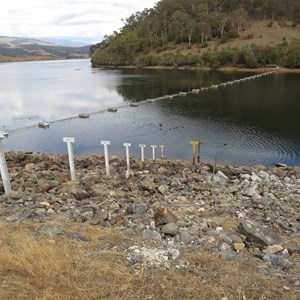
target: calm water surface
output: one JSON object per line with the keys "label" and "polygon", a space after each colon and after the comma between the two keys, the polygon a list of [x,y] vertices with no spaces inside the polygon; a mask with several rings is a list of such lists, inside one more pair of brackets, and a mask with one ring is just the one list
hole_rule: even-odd
{"label": "calm water surface", "polygon": [[[165,155],[170,159],[190,159],[191,155],[190,139],[204,142],[201,149],[202,160],[212,162],[216,156],[219,162],[240,165],[262,164],[271,165],[275,162],[281,162],[293,165],[300,165],[300,124],[299,120],[300,104],[300,74],[274,74],[216,89],[156,101],[152,103],[144,100],[185,92],[253,75],[249,73],[225,73],[213,71],[143,70],[114,70],[92,69],[88,60],[73,60],[67,61],[33,62],[0,64],[0,129],[10,133],[9,138],[4,141],[4,149],[40,152],[66,153],[66,145],[61,141],[64,136],[75,136],[74,153],[79,154],[104,153],[100,140],[111,140],[110,154],[125,155],[125,148],[121,145],[125,142],[132,143],[131,152],[139,157],[139,143],[150,145],[146,149],[146,156],[151,158],[151,144],[165,144]],[[37,128],[38,121],[47,121],[52,122],[49,129]],[[91,113],[90,119],[80,119],[76,116],[80,113]],[[107,107],[120,107],[116,113],[107,112]],[[140,102],[138,107],[128,107],[131,102]]]}

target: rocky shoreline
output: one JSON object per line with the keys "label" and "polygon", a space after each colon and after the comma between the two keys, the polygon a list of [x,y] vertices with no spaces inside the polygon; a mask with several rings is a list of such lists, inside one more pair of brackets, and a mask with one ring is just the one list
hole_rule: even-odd
{"label": "rocky shoreline", "polygon": [[[130,264],[134,265],[143,260],[148,267],[168,268],[172,265],[179,269],[188,267],[181,257],[181,253],[186,249],[194,251],[209,251],[217,254],[225,259],[246,260],[258,265],[257,272],[264,272],[272,277],[282,280],[282,291],[300,296],[300,166],[290,167],[283,165],[275,168],[261,166],[239,167],[217,165],[216,169],[208,164],[193,164],[187,161],[172,161],[162,160],[142,162],[133,158],[131,160],[132,174],[126,175],[126,159],[113,156],[110,160],[110,177],[105,176],[104,156],[99,155],[81,156],[75,158],[77,182],[70,182],[68,157],[62,155],[7,152],[6,157],[13,193],[9,196],[5,196],[2,182],[0,182],[0,217],[3,222],[24,223],[31,222],[43,224],[63,218],[77,222],[118,229],[126,235],[134,236],[134,242],[129,243],[124,249]],[[74,234],[74,238],[85,240],[84,236]]]}

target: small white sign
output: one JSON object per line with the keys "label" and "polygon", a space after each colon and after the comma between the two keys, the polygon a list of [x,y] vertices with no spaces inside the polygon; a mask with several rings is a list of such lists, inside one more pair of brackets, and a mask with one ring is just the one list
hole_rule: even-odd
{"label": "small white sign", "polygon": [[64,137],[63,140],[65,142],[69,142],[74,143],[75,141],[75,139],[71,137]]}

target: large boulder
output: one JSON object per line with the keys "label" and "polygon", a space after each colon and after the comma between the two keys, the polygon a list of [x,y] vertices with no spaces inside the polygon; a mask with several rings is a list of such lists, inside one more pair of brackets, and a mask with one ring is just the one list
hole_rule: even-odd
{"label": "large boulder", "polygon": [[163,225],[161,229],[161,232],[169,235],[174,236],[178,233],[179,229],[178,225],[174,223],[170,223]]}
{"label": "large boulder", "polygon": [[259,247],[260,248],[280,243],[280,238],[269,232],[261,226],[250,221],[244,221],[246,222],[241,222],[238,227],[238,232],[246,236],[246,242],[247,242],[254,245]]}

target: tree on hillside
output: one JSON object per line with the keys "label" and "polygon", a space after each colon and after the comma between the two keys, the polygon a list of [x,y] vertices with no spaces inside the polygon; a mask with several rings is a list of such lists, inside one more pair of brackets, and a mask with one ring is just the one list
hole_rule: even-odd
{"label": "tree on hillside", "polygon": [[[105,60],[123,64],[132,63],[137,53],[142,50],[145,53],[151,49],[156,49],[160,48],[165,49],[168,43],[186,43],[190,46],[194,43],[200,43],[204,45],[211,38],[217,39],[221,42],[238,37],[241,30],[244,30],[249,19],[273,19],[283,18],[292,20],[294,22],[293,26],[297,26],[296,22],[300,22],[300,0],[184,0],[162,0],[157,2],[153,8],[134,13],[124,21],[124,25],[120,32],[104,38],[102,42],[91,47],[90,52],[93,57],[99,52],[103,52],[103,55],[97,55],[101,62]],[[249,62],[252,58],[250,53],[244,52]]]}
{"label": "tree on hillside", "polygon": [[197,9],[197,16],[196,20],[197,24],[197,31],[199,32],[201,44],[207,43],[208,39],[211,35],[211,18],[208,13],[208,7],[204,4],[200,4]]}
{"label": "tree on hillside", "polygon": [[226,13],[215,13],[213,14],[212,15],[212,23],[215,28],[215,29],[220,35],[221,40],[226,26],[229,24],[230,16]]}
{"label": "tree on hillside", "polygon": [[115,51],[119,57],[123,59],[126,64],[129,64],[133,62],[135,53],[137,52],[140,46],[140,40],[135,32],[128,29],[125,29],[120,33],[118,38],[114,39],[112,46]]}
{"label": "tree on hillside", "polygon": [[243,8],[239,8],[235,10],[234,10],[232,14],[234,26],[236,27],[238,32],[239,32],[244,29],[249,19],[249,17],[247,11]]}

